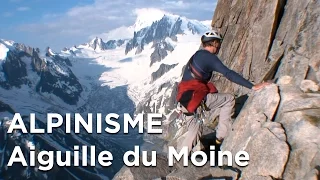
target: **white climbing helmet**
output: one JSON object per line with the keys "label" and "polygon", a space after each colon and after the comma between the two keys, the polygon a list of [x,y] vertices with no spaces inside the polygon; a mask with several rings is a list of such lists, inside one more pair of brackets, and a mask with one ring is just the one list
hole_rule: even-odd
{"label": "white climbing helmet", "polygon": [[216,31],[214,30],[210,30],[212,31],[208,31],[203,34],[201,38],[201,42],[203,43],[212,41],[216,39],[221,40],[222,40],[222,38],[220,34]]}

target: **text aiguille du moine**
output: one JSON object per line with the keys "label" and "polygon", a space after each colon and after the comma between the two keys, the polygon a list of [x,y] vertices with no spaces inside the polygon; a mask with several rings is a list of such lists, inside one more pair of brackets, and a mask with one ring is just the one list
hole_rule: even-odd
{"label": "text aiguille du moine", "polygon": [[[95,146],[77,145],[73,146],[73,151],[49,151],[36,149],[33,143],[28,143],[29,151],[29,160],[27,161],[20,146],[16,146],[13,150],[7,166],[10,167],[15,163],[19,163],[26,167],[28,166],[35,167],[42,171],[48,171],[52,169],[55,164],[61,167],[80,166],[86,167],[88,166],[95,167],[97,163],[104,167],[112,166],[113,156],[110,151],[103,151],[97,154]],[[116,134],[120,132],[121,126],[118,120],[120,115],[114,113],[106,114],[104,122],[107,127],[103,129],[102,113],[95,114],[95,121],[92,113],[87,114],[87,118],[85,120],[79,113],[75,113],[72,120],[70,114],[61,115],[56,113],[48,113],[47,118],[46,129],[38,128],[36,124],[36,117],[34,113],[30,113],[29,124],[29,131],[19,113],[15,113],[7,132],[9,134],[20,131],[24,134],[49,134],[54,133],[54,130],[63,127],[67,135],[79,134],[81,127],[88,133],[102,134],[100,133]],[[150,114],[137,114],[134,119],[126,112],[123,116],[123,134],[129,134],[129,125],[132,129],[137,127],[140,134],[144,134],[143,122],[144,116],[147,116],[147,126],[146,133],[151,134],[161,134],[162,114],[148,113]],[[140,158],[141,156],[142,165],[156,167],[157,165],[157,152],[153,151],[149,152],[145,151],[140,151],[140,146],[135,146],[133,151],[126,151],[123,156],[123,161],[125,165],[130,167],[135,166],[137,167],[141,165]],[[188,166],[188,151],[187,147],[183,147],[178,153],[174,147],[168,146],[168,166],[173,166],[174,162],[183,160],[183,166]],[[191,163],[196,166],[204,166],[208,161],[207,155],[202,151],[197,151],[191,154]],[[246,151],[239,151],[234,158],[236,164],[243,167],[248,165],[249,155]],[[218,166],[223,166],[223,160],[226,156],[228,166],[232,166],[233,160],[233,156],[231,152],[227,151],[218,151]],[[210,166],[216,166],[215,161],[215,146],[210,146]],[[71,121],[74,125],[74,128],[71,127]],[[202,157],[199,162],[198,156]]]}

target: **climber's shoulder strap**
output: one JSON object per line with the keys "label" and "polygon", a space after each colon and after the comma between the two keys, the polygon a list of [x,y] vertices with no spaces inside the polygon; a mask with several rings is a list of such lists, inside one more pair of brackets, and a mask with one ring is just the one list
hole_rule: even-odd
{"label": "climber's shoulder strap", "polygon": [[[203,74],[196,69],[193,64],[194,60],[195,53],[189,60],[187,64],[187,67],[191,73],[192,77],[195,79],[203,81]],[[201,68],[200,70],[203,72],[204,72]],[[199,65],[198,68],[200,68]]]}
{"label": "climber's shoulder strap", "polygon": [[202,80],[203,78],[202,74],[198,71],[196,69],[192,64],[194,60],[194,54],[190,59],[187,65],[187,67],[191,73],[192,77],[199,80]]}

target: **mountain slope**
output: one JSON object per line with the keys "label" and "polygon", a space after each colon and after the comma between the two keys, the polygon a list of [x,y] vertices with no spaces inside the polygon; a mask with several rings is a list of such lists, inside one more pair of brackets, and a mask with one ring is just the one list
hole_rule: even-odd
{"label": "mountain slope", "polygon": [[21,88],[23,85],[32,89],[36,89],[36,92],[54,94],[66,103],[72,105],[76,104],[82,91],[82,87],[73,73],[70,68],[72,65],[69,59],[60,57],[59,55],[55,55],[49,47],[44,58],[40,58],[39,50],[16,43],[10,44],[6,41],[0,41],[1,45],[9,49],[6,56],[3,56],[1,63],[3,77],[0,82],[3,88],[9,90],[13,88]]}
{"label": "mountain slope", "polygon": [[[134,144],[141,144],[141,138],[133,132],[129,135],[120,135],[111,136],[107,134],[95,135],[83,133],[83,134],[70,136],[61,131],[57,131],[52,134],[46,135],[22,135],[18,132],[12,136],[8,136],[6,132],[14,113],[17,112],[23,116],[23,120],[28,125],[30,113],[35,113],[38,119],[37,124],[40,127],[46,127],[46,113],[51,112],[58,113],[62,115],[66,113],[75,113],[80,112],[85,117],[88,112],[93,113],[103,113],[103,115],[110,113],[133,113],[134,109],[134,105],[125,92],[126,88],[122,87],[112,90],[106,86],[102,87],[98,79],[107,68],[95,64],[93,59],[77,58],[77,61],[63,57],[54,52],[49,48],[42,54],[39,49],[29,47],[22,44],[1,40],[1,54],[7,51],[6,56],[2,56],[1,63],[0,123],[0,146],[1,150],[0,155],[0,177],[4,177],[7,179],[27,178],[36,179],[46,179],[49,177],[57,179],[62,177],[65,179],[76,179],[85,176],[91,177],[95,179],[106,179],[113,176],[122,165],[122,154],[127,150],[132,148]],[[112,168],[104,168],[98,167],[86,169],[80,167],[69,169],[54,167],[54,170],[47,173],[43,173],[31,168],[21,168],[18,164],[10,168],[5,166],[15,145],[20,145],[26,154],[29,150],[27,145],[31,143],[36,145],[38,150],[48,150],[63,151],[71,148],[74,144],[81,145],[97,145],[97,153],[103,150],[107,150],[112,151],[116,162]],[[98,98],[97,90],[102,91],[101,95],[106,99]],[[122,102],[127,105],[125,107],[119,106],[118,102]],[[92,72],[86,71],[92,68]],[[96,108],[97,104],[101,109]]]}

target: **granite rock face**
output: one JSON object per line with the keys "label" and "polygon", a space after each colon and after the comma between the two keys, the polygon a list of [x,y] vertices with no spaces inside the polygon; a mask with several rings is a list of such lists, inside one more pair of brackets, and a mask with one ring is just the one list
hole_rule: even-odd
{"label": "granite rock face", "polygon": [[187,167],[185,168],[178,168],[174,171],[168,175],[166,177],[167,180],[189,180],[194,179],[192,180],[211,179],[238,179],[239,175],[239,173],[235,171],[228,169],[218,168],[214,168],[210,167],[208,163],[201,167],[197,167],[191,164]]}
{"label": "granite rock face", "polygon": [[[318,33],[320,26],[319,16],[320,6],[319,1],[300,1],[296,0],[278,1],[243,1],[231,0],[229,1],[219,1],[212,23],[213,28],[218,29],[224,36],[224,41],[219,55],[225,64],[245,77],[257,83],[263,80],[273,80],[275,84],[261,91],[250,94],[248,99],[239,115],[233,123],[233,130],[225,140],[222,146],[223,150],[230,150],[234,151],[245,150],[249,153],[251,158],[248,166],[241,169],[241,179],[253,179],[258,176],[280,179],[308,179],[319,178],[319,143],[320,101],[319,86],[320,82],[318,78],[320,65],[319,48],[320,38]],[[225,79],[218,77],[216,83],[219,89],[239,95],[246,94],[247,90],[229,82]]]}
{"label": "granite rock face", "polygon": [[[284,7],[284,0],[266,1],[265,0],[261,1],[248,0],[244,1],[236,0],[228,0],[226,1],[219,1],[214,14],[212,25],[214,29],[218,29],[223,36],[223,41],[219,56],[227,66],[254,82],[260,82],[267,76],[273,76],[275,72],[274,68],[278,62],[280,57],[272,59],[268,58],[270,49],[273,43],[273,38],[277,32],[278,24],[281,19],[281,14]],[[217,77],[218,81],[216,83],[220,90],[220,91],[233,92],[240,95],[245,94],[247,91],[241,87],[229,81],[223,77]]]}
{"label": "granite rock face", "polygon": [[208,178],[219,178],[238,179],[239,173],[235,171],[229,169],[217,168],[211,168],[208,163],[201,167],[197,167],[193,165],[189,162],[190,166],[186,167],[181,167],[178,165],[174,165],[173,167],[169,167],[167,158],[160,155],[157,159],[157,167],[146,167],[142,166],[138,167],[124,167],[114,176],[114,180],[154,180],[162,179],[171,180],[198,180]]}
{"label": "granite rock face", "polygon": [[250,96],[245,105],[233,124],[233,129],[224,141],[221,149],[224,151],[230,151],[234,154],[243,150],[249,153],[250,158],[250,162],[248,166],[244,168],[240,167],[236,167],[242,170],[241,178],[246,179],[253,179],[254,176],[270,176],[276,178],[281,178],[289,155],[289,147],[286,142],[286,134],[280,123],[272,122],[280,101],[280,96],[276,85],[272,85]]}
{"label": "granite rock face", "polygon": [[168,65],[166,64],[161,64],[158,70],[152,73],[151,76],[151,81],[155,81],[156,80],[166,73],[167,72],[174,68],[174,66],[175,68],[177,64]]}
{"label": "granite rock face", "polygon": [[290,146],[290,157],[287,164],[287,167],[284,172],[284,179],[304,179],[319,166],[320,162],[320,147],[319,149],[320,141],[319,137],[320,131],[320,93],[304,93],[294,84],[280,84],[280,94],[282,99],[279,108],[275,121],[281,123],[285,130],[287,137],[287,141]]}
{"label": "granite rock face", "polygon": [[168,55],[168,51],[171,52],[174,50],[174,49],[171,44],[165,41],[160,41],[162,42],[156,42],[153,44],[154,52],[151,54],[150,58],[151,58],[150,66],[156,62],[160,62],[162,60]]}

